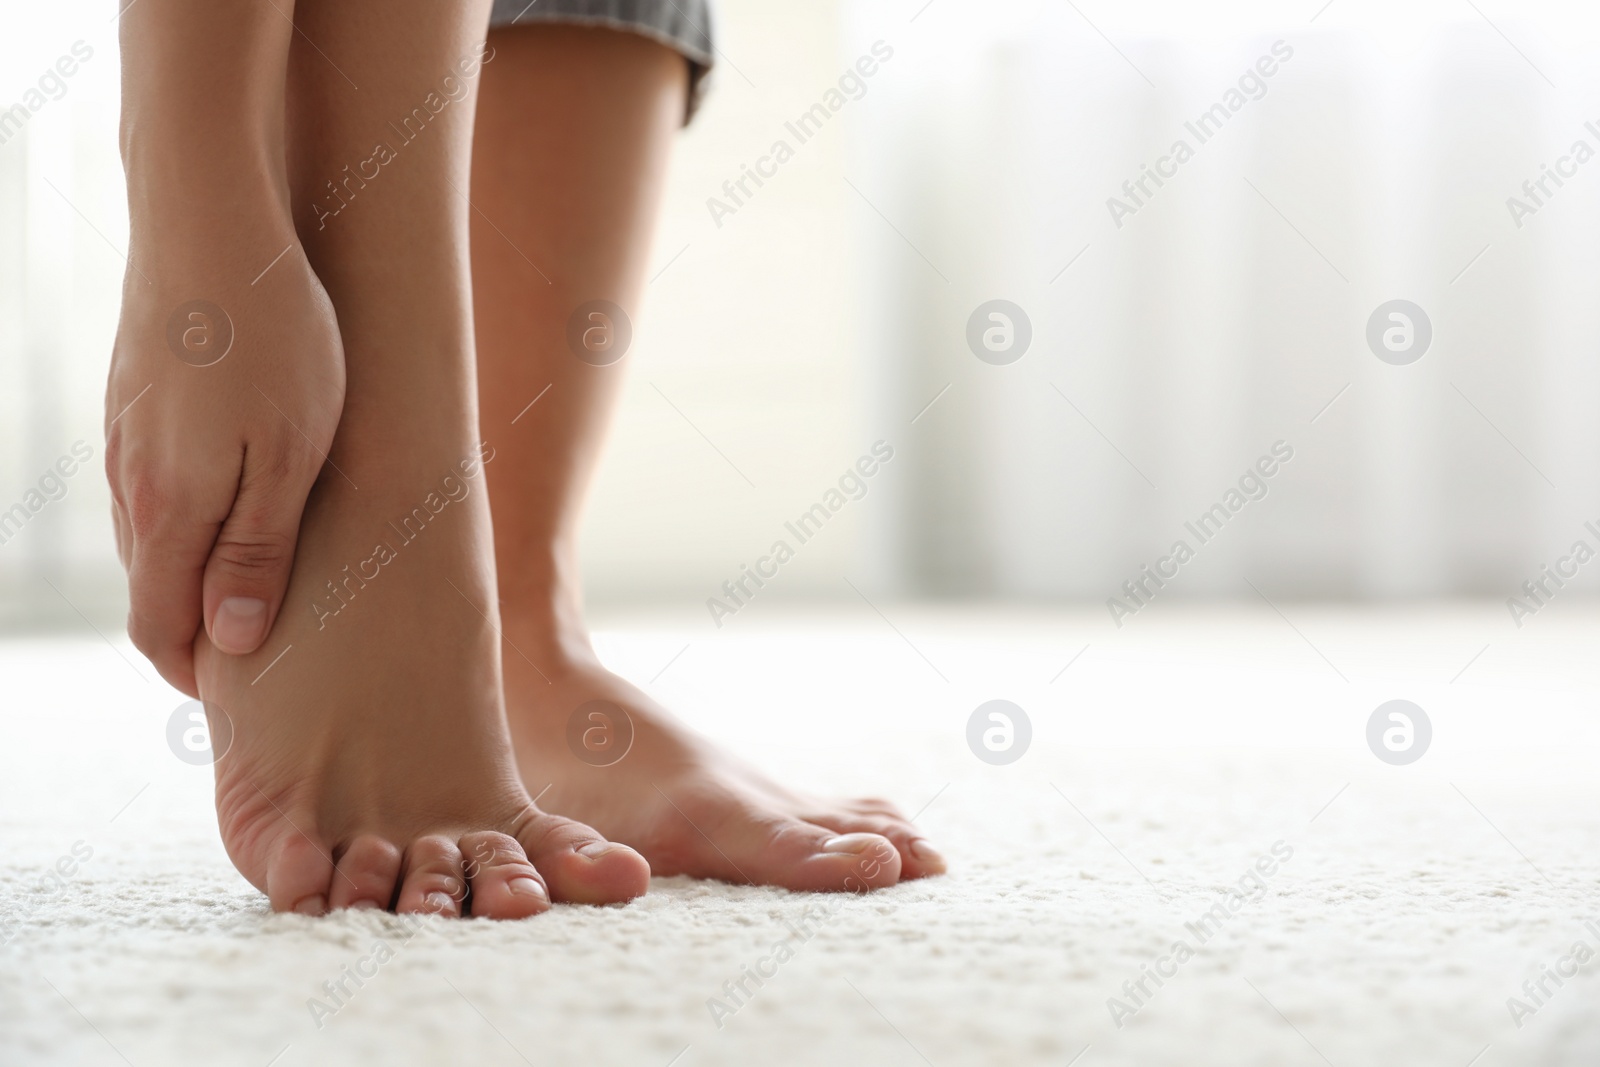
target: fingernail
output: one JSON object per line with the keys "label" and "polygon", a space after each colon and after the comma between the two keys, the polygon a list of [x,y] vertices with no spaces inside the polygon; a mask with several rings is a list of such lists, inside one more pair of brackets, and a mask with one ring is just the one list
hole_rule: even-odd
{"label": "fingernail", "polygon": [[628,846],[616,842],[606,841],[596,841],[582,846],[574,850],[579,854],[594,861],[612,853],[628,849]]}
{"label": "fingernail", "polygon": [[531,877],[522,876],[511,879],[506,885],[513,895],[531,897],[549,904],[549,896],[544,886],[537,880]]}
{"label": "fingernail", "polygon": [[822,851],[832,853],[861,854],[882,840],[876,835],[864,833],[853,833],[829,839],[821,844]]}
{"label": "fingernail", "polygon": [[325,896],[319,894],[304,898],[294,905],[293,911],[299,914],[311,916],[321,916],[325,914],[327,909]]}
{"label": "fingernail", "polygon": [[909,850],[912,857],[935,872],[942,873],[945,869],[945,861],[941,854],[925,839],[915,838],[909,842]]}
{"label": "fingernail", "polygon": [[452,914],[455,909],[455,902],[448,894],[436,891],[425,894],[422,903],[424,911],[440,914]]}
{"label": "fingernail", "polygon": [[213,619],[211,637],[214,644],[225,653],[238,655],[251,652],[258,648],[265,636],[267,617],[267,603],[261,599],[246,597],[228,597],[220,603]]}

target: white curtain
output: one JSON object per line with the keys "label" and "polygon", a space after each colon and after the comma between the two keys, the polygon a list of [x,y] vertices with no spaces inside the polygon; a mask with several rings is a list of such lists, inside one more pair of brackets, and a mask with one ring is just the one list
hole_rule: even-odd
{"label": "white curtain", "polygon": [[[897,63],[854,143],[867,286],[864,357],[879,368],[878,417],[905,435],[909,479],[876,534],[876,559],[900,591],[1109,598],[1184,539],[1196,553],[1159,595],[1273,595],[1394,596],[1514,593],[1522,581],[1586,534],[1582,520],[1600,517],[1600,314],[1600,161],[1564,160],[1579,139],[1600,153],[1594,11],[1569,7],[1334,5],[1175,5],[1004,3],[982,7],[937,0],[909,22],[887,23],[873,4],[852,9],[852,39],[892,38]],[[979,362],[963,336],[972,309],[995,297],[1018,303],[1033,322],[1032,348],[1008,367]],[[1419,304],[1433,325],[1431,347],[1412,365],[1382,363],[1365,341],[1369,315],[1394,298]],[[1186,528],[1280,440],[1294,456],[1203,546]],[[1570,172],[1560,187],[1547,177],[1538,212],[1515,219],[1506,202],[1546,165]],[[1123,190],[1182,140],[1194,151],[1162,185]],[[1204,141],[1185,124],[1229,100],[1237,106]]]}
{"label": "white curtain", "polygon": [[7,30],[0,38],[0,626],[57,622],[83,627],[82,615],[105,622],[119,618],[123,584],[110,535],[109,497],[102,471],[102,399],[127,245],[126,207],[117,155],[118,62],[112,4],[0,4]]}
{"label": "white curtain", "polygon": [[[1599,10],[1570,4],[1452,3],[1113,3],[1108,0],[846,0],[837,58],[816,66],[831,79],[880,40],[895,51],[827,135],[849,138],[841,178],[794,169],[746,219],[756,226],[805,180],[837,189],[837,204],[817,199],[818,218],[855,237],[857,254],[796,251],[795,240],[754,249],[747,265],[704,234],[704,195],[829,87],[763,53],[747,7],[725,43],[768,100],[726,69],[717,94],[728,114],[685,138],[683,184],[668,205],[693,217],[662,241],[661,262],[693,241],[693,271],[665,278],[705,302],[704,321],[726,318],[728,290],[764,299],[749,344],[756,347],[795,306],[794,276],[840,276],[838,301],[806,295],[807,316],[841,323],[818,337],[855,337],[872,396],[855,428],[855,379],[817,355],[837,400],[838,442],[816,447],[822,472],[879,437],[896,447],[893,477],[873,486],[862,551],[834,545],[861,589],[910,595],[968,593],[1106,600],[1188,538],[1196,553],[1158,595],[1287,595],[1510,595],[1600,520],[1600,312],[1600,158],[1583,164],[1517,225],[1505,203],[1583,140],[1600,151]],[[108,7],[9,3],[0,48],[0,108],[11,106],[81,39],[95,52],[0,151],[0,513],[20,501],[79,439],[95,447],[94,459],[0,551],[0,623],[115,621],[122,594],[100,472],[101,397],[127,238],[116,146],[116,30]],[[624,493],[593,529],[602,570],[634,560],[692,609],[767,536],[767,513],[742,519],[718,484],[667,539]],[[964,341],[970,313],[993,298],[1018,303],[1033,323],[1031,350],[1006,367],[979,362]],[[1408,367],[1381,363],[1364,340],[1369,315],[1394,298],[1416,302],[1433,324],[1430,350]],[[754,429],[716,422],[707,430],[735,456],[760,455],[777,390],[738,395],[731,371],[692,399],[695,413],[733,396]],[[1204,546],[1185,529],[1281,439],[1295,456]],[[640,384],[704,357],[706,327],[661,314]],[[1282,40],[1293,51],[1204,144],[1186,130]],[[1182,137],[1196,151],[1118,227],[1106,205]],[[851,595],[830,563],[788,578],[795,595]],[[809,469],[778,489],[772,514],[788,514],[816,482]],[[649,469],[652,483],[684,484],[683,464]],[[643,383],[644,411],[678,419]],[[833,167],[829,140],[803,166]],[[650,436],[630,462],[662,451]]]}

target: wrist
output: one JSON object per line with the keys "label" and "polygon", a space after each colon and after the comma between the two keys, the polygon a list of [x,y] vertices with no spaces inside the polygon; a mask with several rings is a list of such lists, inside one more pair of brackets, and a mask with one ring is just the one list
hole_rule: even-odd
{"label": "wrist", "polygon": [[130,247],[142,260],[152,256],[170,262],[173,257],[200,262],[215,262],[219,255],[253,256],[256,244],[272,244],[275,250],[296,239],[280,155],[275,162],[248,148],[220,151],[214,144],[204,151],[215,154],[203,162],[185,163],[181,147],[164,158],[156,153],[151,165],[127,171],[127,188],[130,224]]}

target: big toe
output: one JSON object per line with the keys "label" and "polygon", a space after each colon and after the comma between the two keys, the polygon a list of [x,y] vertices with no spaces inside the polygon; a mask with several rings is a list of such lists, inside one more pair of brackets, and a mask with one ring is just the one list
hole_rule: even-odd
{"label": "big toe", "polygon": [[899,881],[902,865],[900,855],[890,841],[876,833],[841,833],[823,825],[767,811],[723,795],[674,801],[673,806],[684,821],[684,869],[731,881],[780,886],[798,891],[863,891],[890,886]]}
{"label": "big toe", "polygon": [[651,872],[649,863],[637,852],[625,845],[608,840],[587,825],[537,810],[520,829],[517,837],[533,865],[543,877],[552,899],[563,902],[594,904],[620,903],[642,896],[648,889]]}
{"label": "big toe", "polygon": [[780,828],[765,855],[770,882],[795,890],[860,892],[894,885],[901,877],[902,863],[900,854],[888,839],[876,833],[859,832],[837,833],[833,829],[797,820]]}
{"label": "big toe", "polygon": [[916,827],[896,814],[837,813],[808,816],[809,820],[843,834],[875,834],[890,841],[899,855],[901,863],[900,879],[907,880],[945,873],[947,868],[944,859]]}
{"label": "big toe", "polygon": [[309,838],[298,832],[285,836],[276,847],[268,864],[266,888],[272,911],[320,916],[328,910],[330,883],[334,868],[331,856]]}

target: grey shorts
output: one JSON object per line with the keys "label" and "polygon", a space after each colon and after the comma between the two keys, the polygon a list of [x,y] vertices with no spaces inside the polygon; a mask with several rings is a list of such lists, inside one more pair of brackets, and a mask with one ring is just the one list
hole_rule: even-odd
{"label": "grey shorts", "polygon": [[709,0],[493,0],[490,28],[547,23],[563,23],[608,28],[641,34],[681,53],[689,64],[689,91],[684,124],[692,118],[706,89],[706,78],[713,65],[712,21]]}

